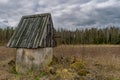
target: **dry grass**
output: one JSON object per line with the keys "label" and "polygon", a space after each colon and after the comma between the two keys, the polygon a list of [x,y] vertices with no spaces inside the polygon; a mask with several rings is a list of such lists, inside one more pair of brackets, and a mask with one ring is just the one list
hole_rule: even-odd
{"label": "dry grass", "polygon": [[[60,46],[56,48],[55,48],[54,52],[57,57],[59,58],[61,56],[66,57],[64,58],[68,57],[73,56],[77,58],[79,58],[86,62],[88,66],[87,66],[88,68],[91,72],[90,76],[91,75],[93,77],[102,78],[99,80],[120,80],[120,45],[65,45],[65,46],[63,45],[61,46]],[[97,78],[96,80],[98,80]]]}
{"label": "dry grass", "polygon": [[[69,67],[67,61],[64,60],[70,59],[72,62],[72,58],[79,59],[83,61],[87,64],[86,67],[86,68],[90,73],[85,76],[85,77],[88,77],[81,80],[88,80],[88,78],[92,80],[120,80],[120,45],[62,45],[55,48],[54,49],[54,54],[57,58],[59,62],[62,62],[59,64],[55,64],[56,68],[59,68],[57,71],[59,74],[60,75],[65,74],[62,72],[66,71],[66,74],[70,74],[68,75],[71,76],[71,74],[77,74],[69,70],[67,70]],[[33,80],[39,80],[39,76],[37,77],[32,77],[35,75],[31,74],[29,76],[25,76],[17,74],[12,73],[10,70],[10,65],[9,67],[8,62],[14,58],[15,56],[15,49],[7,48],[3,46],[1,46],[0,49],[0,80]],[[63,66],[67,66],[68,67],[63,67]],[[69,71],[71,73],[68,73]],[[59,65],[62,64],[64,65]],[[58,70],[60,69],[62,70]],[[61,74],[59,73],[63,73]]]}

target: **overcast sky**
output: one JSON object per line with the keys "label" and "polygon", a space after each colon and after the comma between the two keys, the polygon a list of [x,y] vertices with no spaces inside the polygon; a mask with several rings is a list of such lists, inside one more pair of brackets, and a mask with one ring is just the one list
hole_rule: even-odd
{"label": "overcast sky", "polygon": [[119,25],[120,23],[120,0],[0,0],[0,23],[2,22],[7,23],[13,26],[17,26],[18,23],[21,17],[21,16],[26,15],[35,14],[46,13],[50,12],[52,15],[54,23],[54,25],[57,29],[59,27],[70,28],[74,28],[75,26],[79,28],[79,27],[86,26],[90,26],[103,25],[101,26],[113,24],[115,25]]}

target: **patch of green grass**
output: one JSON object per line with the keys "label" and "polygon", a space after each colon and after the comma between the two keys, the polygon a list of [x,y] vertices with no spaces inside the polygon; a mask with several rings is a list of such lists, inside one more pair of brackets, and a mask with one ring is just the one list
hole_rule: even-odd
{"label": "patch of green grass", "polygon": [[16,74],[18,74],[18,72],[17,72],[15,67],[14,67],[11,69],[11,73]]}
{"label": "patch of green grass", "polygon": [[39,80],[39,77],[35,77],[34,80]]}
{"label": "patch of green grass", "polygon": [[47,75],[47,72],[41,72],[40,77],[43,77]]}

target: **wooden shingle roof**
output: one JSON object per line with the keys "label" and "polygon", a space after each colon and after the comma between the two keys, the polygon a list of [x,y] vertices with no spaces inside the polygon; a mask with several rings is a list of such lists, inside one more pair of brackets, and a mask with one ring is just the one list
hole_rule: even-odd
{"label": "wooden shingle roof", "polygon": [[51,24],[53,30],[53,24],[52,20],[51,15],[50,13],[46,13],[44,14],[39,14],[33,15],[23,16],[20,21],[13,35],[9,41],[7,45],[8,47],[17,48],[34,48],[43,47],[42,44],[43,46],[43,41],[45,40],[43,40],[47,33],[46,32],[47,27],[49,27],[48,24]]}

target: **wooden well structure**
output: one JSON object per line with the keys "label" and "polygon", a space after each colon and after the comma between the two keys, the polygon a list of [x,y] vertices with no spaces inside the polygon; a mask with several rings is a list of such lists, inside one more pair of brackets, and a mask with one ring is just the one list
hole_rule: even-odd
{"label": "wooden well structure", "polygon": [[54,38],[54,30],[52,18],[50,13],[45,13],[43,14],[39,14],[23,16],[20,21],[13,35],[9,41],[7,45],[8,47],[12,48],[16,48],[16,71],[21,72],[19,73],[24,73],[33,70],[40,70],[40,68],[47,66],[52,61],[53,53],[53,47],[57,46]]}

